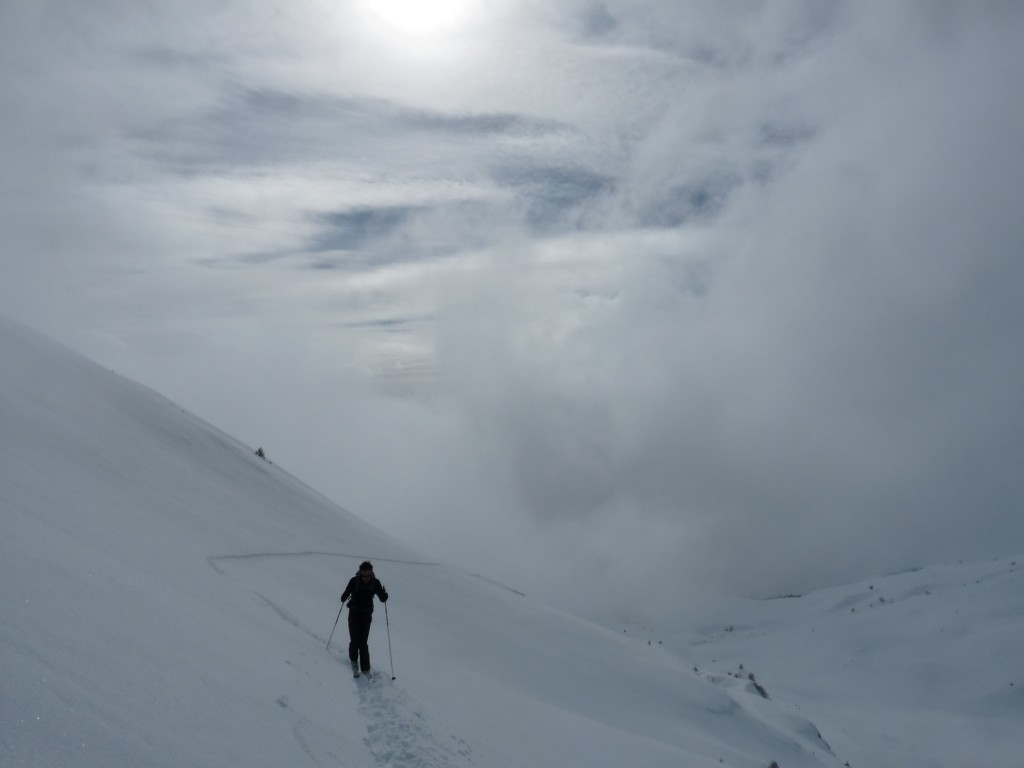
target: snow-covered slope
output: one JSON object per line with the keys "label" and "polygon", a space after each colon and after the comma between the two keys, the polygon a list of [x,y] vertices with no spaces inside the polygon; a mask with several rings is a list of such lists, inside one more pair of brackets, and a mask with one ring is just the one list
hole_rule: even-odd
{"label": "snow-covered slope", "polygon": [[806,596],[764,601],[720,601],[702,617],[689,616],[690,625],[667,644],[693,661],[702,676],[731,690],[754,688],[749,675],[781,706],[788,703],[795,713],[810,716],[834,751],[852,766],[886,767],[1024,766],[1024,571],[1024,557],[989,562],[934,566],[815,592]]}
{"label": "snow-covered slope", "polygon": [[[190,766],[417,766],[737,767],[862,766],[897,768],[1024,765],[1024,577],[1016,560],[928,568],[783,600],[714,602],[703,614],[666,609],[661,618],[678,622],[658,630],[607,631],[486,580],[440,563],[388,537],[152,391],[133,384],[8,321],[0,319],[0,764],[4,768]],[[342,586],[363,558],[372,559],[392,595],[387,614],[378,611],[370,638],[378,679],[354,681],[347,668],[344,617],[327,651]]]}
{"label": "snow-covered slope", "polygon": [[[783,767],[840,765],[808,723],[743,691],[729,691],[702,678],[665,648],[596,627],[485,580],[430,560],[347,513],[240,444],[151,391],[127,381],[6,320],[0,320],[0,724],[0,765],[21,768],[40,766],[440,766],[766,766],[774,759]],[[354,682],[344,661],[344,618],[329,651],[324,648],[336,617],[342,585],[363,558],[371,558],[392,596],[386,616],[379,609],[370,638],[378,679]]]}

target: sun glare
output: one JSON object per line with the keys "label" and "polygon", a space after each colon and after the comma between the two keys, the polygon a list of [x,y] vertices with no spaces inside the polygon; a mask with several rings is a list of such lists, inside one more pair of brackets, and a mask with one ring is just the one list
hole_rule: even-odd
{"label": "sun glare", "polygon": [[473,0],[365,0],[363,6],[367,14],[392,33],[406,37],[426,37],[450,31],[454,29],[467,19]]}

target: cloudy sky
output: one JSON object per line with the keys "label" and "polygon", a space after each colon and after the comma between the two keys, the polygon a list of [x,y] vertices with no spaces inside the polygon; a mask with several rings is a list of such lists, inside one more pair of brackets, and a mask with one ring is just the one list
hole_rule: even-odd
{"label": "cloudy sky", "polygon": [[434,0],[308,0],[16,0],[0,4],[0,310],[159,391],[253,446],[354,512],[440,557],[583,610],[634,603],[663,609],[696,588],[776,595],[938,559],[976,558],[1024,552],[1024,3],[840,0]]}

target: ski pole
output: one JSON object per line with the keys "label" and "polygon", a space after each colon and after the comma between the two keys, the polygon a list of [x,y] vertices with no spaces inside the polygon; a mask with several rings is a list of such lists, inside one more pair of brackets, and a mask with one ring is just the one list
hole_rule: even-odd
{"label": "ski pole", "polygon": [[330,643],[337,626],[342,611],[344,607],[344,602],[339,610],[338,615],[335,622],[334,627],[327,642],[326,648],[329,650]]}
{"label": "ski pole", "polygon": [[392,681],[396,679],[394,672],[394,668],[392,652],[389,621],[387,603],[384,603],[385,608],[385,612],[389,652],[389,658],[391,667]]}

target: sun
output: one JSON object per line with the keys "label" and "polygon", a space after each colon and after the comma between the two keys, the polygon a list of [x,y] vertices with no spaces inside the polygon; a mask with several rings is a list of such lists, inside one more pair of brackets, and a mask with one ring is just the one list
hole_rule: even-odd
{"label": "sun", "polygon": [[475,0],[364,0],[362,6],[366,15],[382,27],[382,31],[408,38],[420,38],[438,35],[455,30],[468,20]]}

